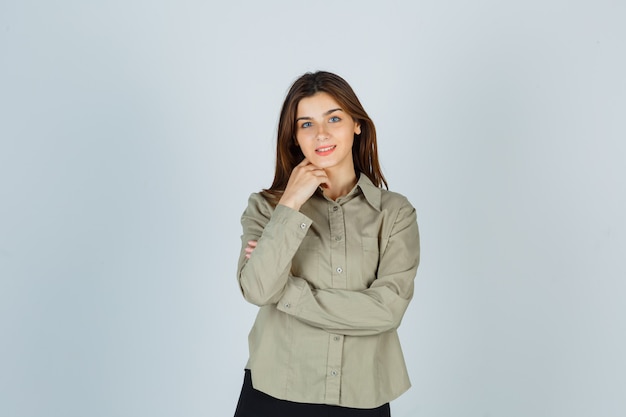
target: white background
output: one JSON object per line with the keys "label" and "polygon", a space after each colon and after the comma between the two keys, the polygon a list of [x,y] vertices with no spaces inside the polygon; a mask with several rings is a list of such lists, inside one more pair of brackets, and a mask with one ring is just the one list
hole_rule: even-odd
{"label": "white background", "polygon": [[391,405],[395,417],[542,417],[623,416],[626,411],[626,185],[626,4],[622,1],[309,1],[58,1],[0,1],[0,415],[9,417],[228,416],[234,412],[247,356],[247,335],[257,310],[240,296],[235,275],[241,229],[238,221],[250,193],[270,185],[273,174],[275,130],[280,106],[290,83],[305,71],[323,69],[338,73],[350,82],[378,127],[381,161],[391,189],[405,194],[417,209],[423,249],[415,296],[399,330],[414,387]]}

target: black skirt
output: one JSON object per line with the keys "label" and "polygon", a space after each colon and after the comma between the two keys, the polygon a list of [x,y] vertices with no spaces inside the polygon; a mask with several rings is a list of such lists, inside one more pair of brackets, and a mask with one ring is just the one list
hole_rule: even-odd
{"label": "black skirt", "polygon": [[300,403],[277,399],[253,388],[251,374],[250,370],[246,369],[242,389],[235,413],[235,417],[322,417],[390,417],[390,407],[388,403],[373,409],[365,409],[351,408],[332,405],[318,404]]}

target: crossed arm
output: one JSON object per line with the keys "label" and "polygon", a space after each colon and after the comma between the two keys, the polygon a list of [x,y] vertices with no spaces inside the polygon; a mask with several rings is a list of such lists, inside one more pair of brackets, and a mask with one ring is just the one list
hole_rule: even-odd
{"label": "crossed arm", "polygon": [[311,220],[298,211],[279,205],[273,212],[267,203],[258,195],[252,195],[247,211],[241,216],[244,230],[239,266],[239,283],[244,296],[250,302],[259,306],[274,304],[277,309],[307,324],[335,333],[357,336],[377,334],[397,328],[413,295],[414,279],[419,261],[419,235],[414,208],[406,201],[395,209],[392,226],[387,236],[382,236],[381,253],[377,277],[369,288],[359,291],[331,288],[314,290],[304,278],[290,275],[291,260],[311,224]]}

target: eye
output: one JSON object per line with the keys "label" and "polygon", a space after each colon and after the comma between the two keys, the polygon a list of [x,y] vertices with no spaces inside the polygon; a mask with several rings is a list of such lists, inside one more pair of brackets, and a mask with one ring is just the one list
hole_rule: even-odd
{"label": "eye", "polygon": [[311,126],[313,124],[310,122],[305,122],[300,126],[303,128],[307,128]]}
{"label": "eye", "polygon": [[336,116],[332,116],[334,117],[331,117],[329,121],[332,123],[335,123],[340,121],[341,119],[338,117]]}

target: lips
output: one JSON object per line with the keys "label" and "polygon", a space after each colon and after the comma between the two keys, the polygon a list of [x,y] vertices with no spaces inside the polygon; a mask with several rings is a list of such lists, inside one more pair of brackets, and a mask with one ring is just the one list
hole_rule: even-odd
{"label": "lips", "polygon": [[327,155],[331,153],[335,150],[336,146],[337,145],[330,145],[332,146],[327,146],[318,148],[314,151],[319,155]]}

